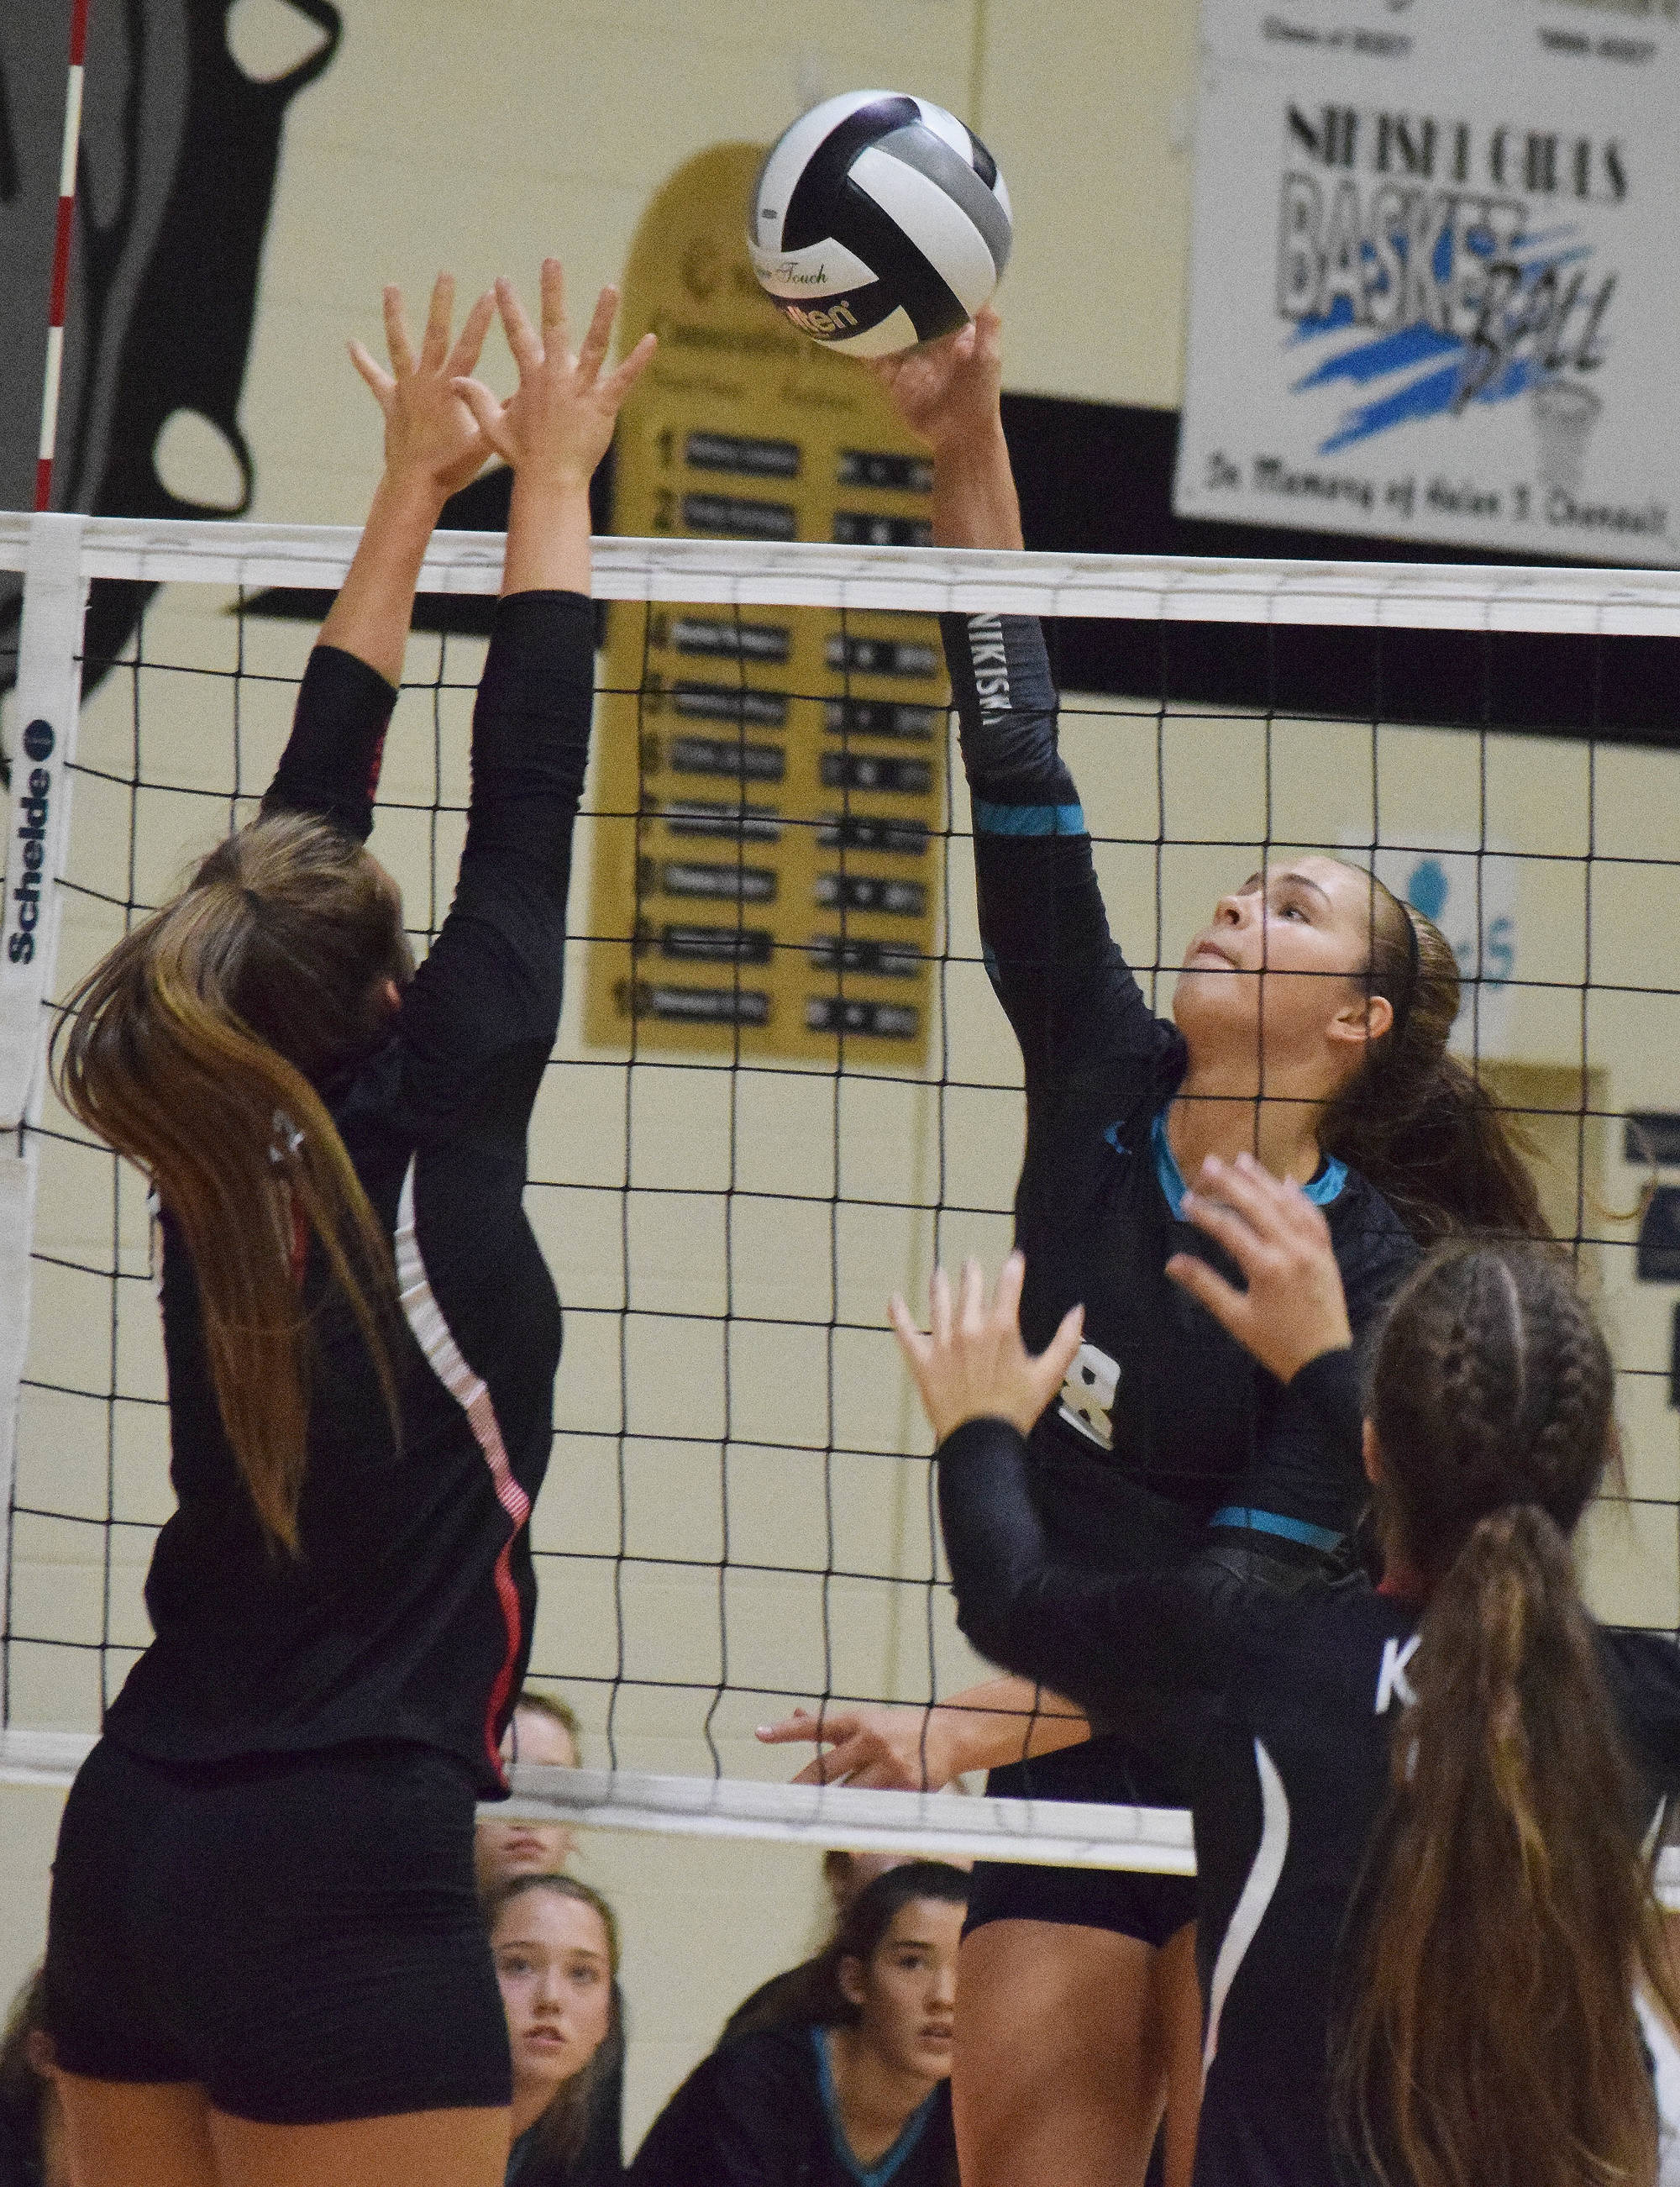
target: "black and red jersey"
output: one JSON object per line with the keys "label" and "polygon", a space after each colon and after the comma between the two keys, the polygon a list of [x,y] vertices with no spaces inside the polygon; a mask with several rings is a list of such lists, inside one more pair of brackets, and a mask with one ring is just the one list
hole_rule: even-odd
{"label": "black and red jersey", "polygon": [[[194,1762],[379,1741],[419,1742],[461,1757],[485,1795],[506,1790],[497,1750],[529,1657],[536,1591],[527,1521],[549,1457],[561,1325],[558,1296],[523,1206],[528,1123],[558,1028],[573,828],[583,782],[592,713],[593,623],[588,599],[569,593],[521,593],[500,604],[474,717],[467,835],[452,906],[379,1050],[322,1090],[374,1211],[391,1234],[401,1301],[387,1339],[400,1403],[397,1434],[354,1313],[312,1249],[302,1276],[311,1320],[308,1456],[295,1559],[264,1537],[224,1433],[205,1352],[200,1306],[191,1260],[165,1210],[161,1284],[176,1511],[160,1533],[145,1590],[155,1636],[109,1712],[107,1734],[156,1761]],[[372,784],[395,691],[353,655],[317,646],[300,691],[295,727],[264,808],[318,812],[362,839],[371,829]]]}

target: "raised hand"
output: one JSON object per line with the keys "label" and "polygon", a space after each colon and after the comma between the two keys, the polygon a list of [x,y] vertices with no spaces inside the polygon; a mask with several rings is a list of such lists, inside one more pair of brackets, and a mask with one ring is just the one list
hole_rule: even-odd
{"label": "raised hand", "polygon": [[942,1267],[936,1271],[930,1288],[932,1333],[920,1333],[901,1296],[890,1301],[890,1316],[937,1438],[942,1442],[958,1426],[977,1418],[997,1418],[1011,1422],[1025,1436],[1062,1385],[1082,1337],[1083,1306],[1070,1309],[1045,1351],[1036,1357],[1026,1352],[1020,1331],[1019,1307],[1025,1273],[1025,1257],[1016,1251],[1005,1261],[992,1302],[986,1302],[982,1271],[975,1260],[965,1261],[954,1306],[949,1279]]}
{"label": "raised hand", "polygon": [[958,1770],[941,1711],[883,1703],[826,1707],[820,1716],[801,1706],[776,1723],[760,1727],[756,1736],[764,1744],[816,1743],[823,1748],[790,1779],[794,1784],[846,1784],[876,1789],[941,1790]]}
{"label": "raised hand", "polygon": [[1242,1153],[1231,1164],[1211,1155],[1203,1163],[1198,1190],[1184,1194],[1183,1215],[1228,1251],[1245,1279],[1246,1290],[1238,1290],[1200,1257],[1180,1252],[1166,1262],[1166,1273],[1194,1296],[1278,1380],[1286,1383],[1310,1360],[1352,1343],[1345,1294],[1327,1221],[1296,1183],[1273,1178],[1251,1155]]}
{"label": "raised hand", "polygon": [[1002,369],[1002,320],[995,308],[987,304],[971,322],[947,336],[893,356],[867,361],[867,367],[886,389],[906,425],[941,455],[967,440],[983,441],[998,430]]}
{"label": "raised hand", "polygon": [[391,369],[387,373],[360,342],[347,345],[353,364],[379,403],[385,419],[385,454],[386,476],[395,481],[423,481],[442,499],[472,481],[492,451],[455,383],[475,369],[495,306],[490,293],[475,301],[452,348],[450,336],[454,295],[453,276],[441,273],[435,284],[419,357],[413,351],[402,293],[394,284],[384,290],[384,318]]}
{"label": "raised hand", "polygon": [[460,376],[454,384],[490,446],[531,482],[568,487],[586,486],[610,442],[619,408],[655,353],[655,338],[649,333],[613,373],[603,374],[619,296],[610,285],[600,292],[588,330],[576,356],[570,351],[561,264],[549,257],[542,268],[540,327],[534,329],[512,284],[503,277],[496,283],[495,297],[519,375],[519,388],[504,404],[478,380]]}

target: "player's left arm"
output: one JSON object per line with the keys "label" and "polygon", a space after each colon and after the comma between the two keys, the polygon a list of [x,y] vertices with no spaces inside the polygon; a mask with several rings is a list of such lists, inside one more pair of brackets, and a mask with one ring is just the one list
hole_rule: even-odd
{"label": "player's left arm", "polygon": [[291,736],[264,803],[264,812],[295,811],[320,813],[363,841],[370,831],[380,751],[400,681],[416,588],[428,545],[447,497],[470,481],[491,453],[490,445],[453,383],[475,367],[493,306],[489,295],[477,301],[452,346],[453,279],[445,273],[437,280],[419,356],[412,348],[400,291],[387,287],[383,302],[391,370],[383,370],[359,343],[350,344],[351,360],[380,404],[385,419],[385,465],[351,566],[323,627],[301,688]]}

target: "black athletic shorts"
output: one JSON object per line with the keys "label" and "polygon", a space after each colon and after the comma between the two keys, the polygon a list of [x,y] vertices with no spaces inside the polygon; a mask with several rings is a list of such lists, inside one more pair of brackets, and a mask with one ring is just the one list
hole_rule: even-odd
{"label": "black athletic shorts", "polygon": [[[1158,1948],[1197,1916],[1194,1877],[980,1860],[974,1868],[964,1935],[997,1920],[1018,1919],[1066,1924],[1130,1936]],[[1108,1734],[1037,1759],[990,1772],[987,1794],[1008,1797],[1174,1808],[1184,1806],[1182,1788],[1116,1734]]]}
{"label": "black athletic shorts", "polygon": [[429,1747],[385,1745],[183,1767],[143,1760],[107,1738],[83,1764],[66,1802],[53,1867],[46,1968],[48,2023],[61,2066],[82,2076],[126,2083],[199,2084],[219,2111],[273,2125],[327,2123],[439,2108],[506,2106],[512,2087],[505,2018],[474,1883],[475,1788],[465,1764]]}
{"label": "black athletic shorts", "polygon": [[[964,1934],[999,1920],[1019,1919],[1067,1924],[1130,1936],[1157,1949],[1197,1915],[1194,1877],[983,1861],[975,1867]],[[1157,1757],[1194,1742],[1194,1703],[1185,1701],[1170,1706],[1171,1738],[1158,1722],[1145,1750],[1115,1734],[989,1773],[987,1791],[999,1796],[1178,1808],[1188,1804],[1177,1771]],[[1347,1560],[1244,1529],[1216,1528],[1189,1565],[1211,1593],[1231,1583],[1261,1583],[1285,1593],[1342,1574]]]}

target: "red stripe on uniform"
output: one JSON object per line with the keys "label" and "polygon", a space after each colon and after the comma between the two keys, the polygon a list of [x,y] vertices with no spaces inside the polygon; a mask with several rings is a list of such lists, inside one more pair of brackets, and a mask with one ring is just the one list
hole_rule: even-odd
{"label": "red stripe on uniform", "polygon": [[531,1499],[513,1475],[489,1389],[464,1358],[432,1290],[419,1245],[414,1196],[417,1157],[412,1157],[402,1190],[394,1244],[401,1302],[405,1317],[432,1370],[462,1408],[486,1466],[497,1503],[511,1525],[494,1566],[493,1580],[508,1644],[490,1690],[484,1725],[486,1751],[501,1784],[507,1785],[497,1739],[497,1721],[508,1704],[524,1632],[518,1593],[511,1571],[511,1549],[531,1513]]}

